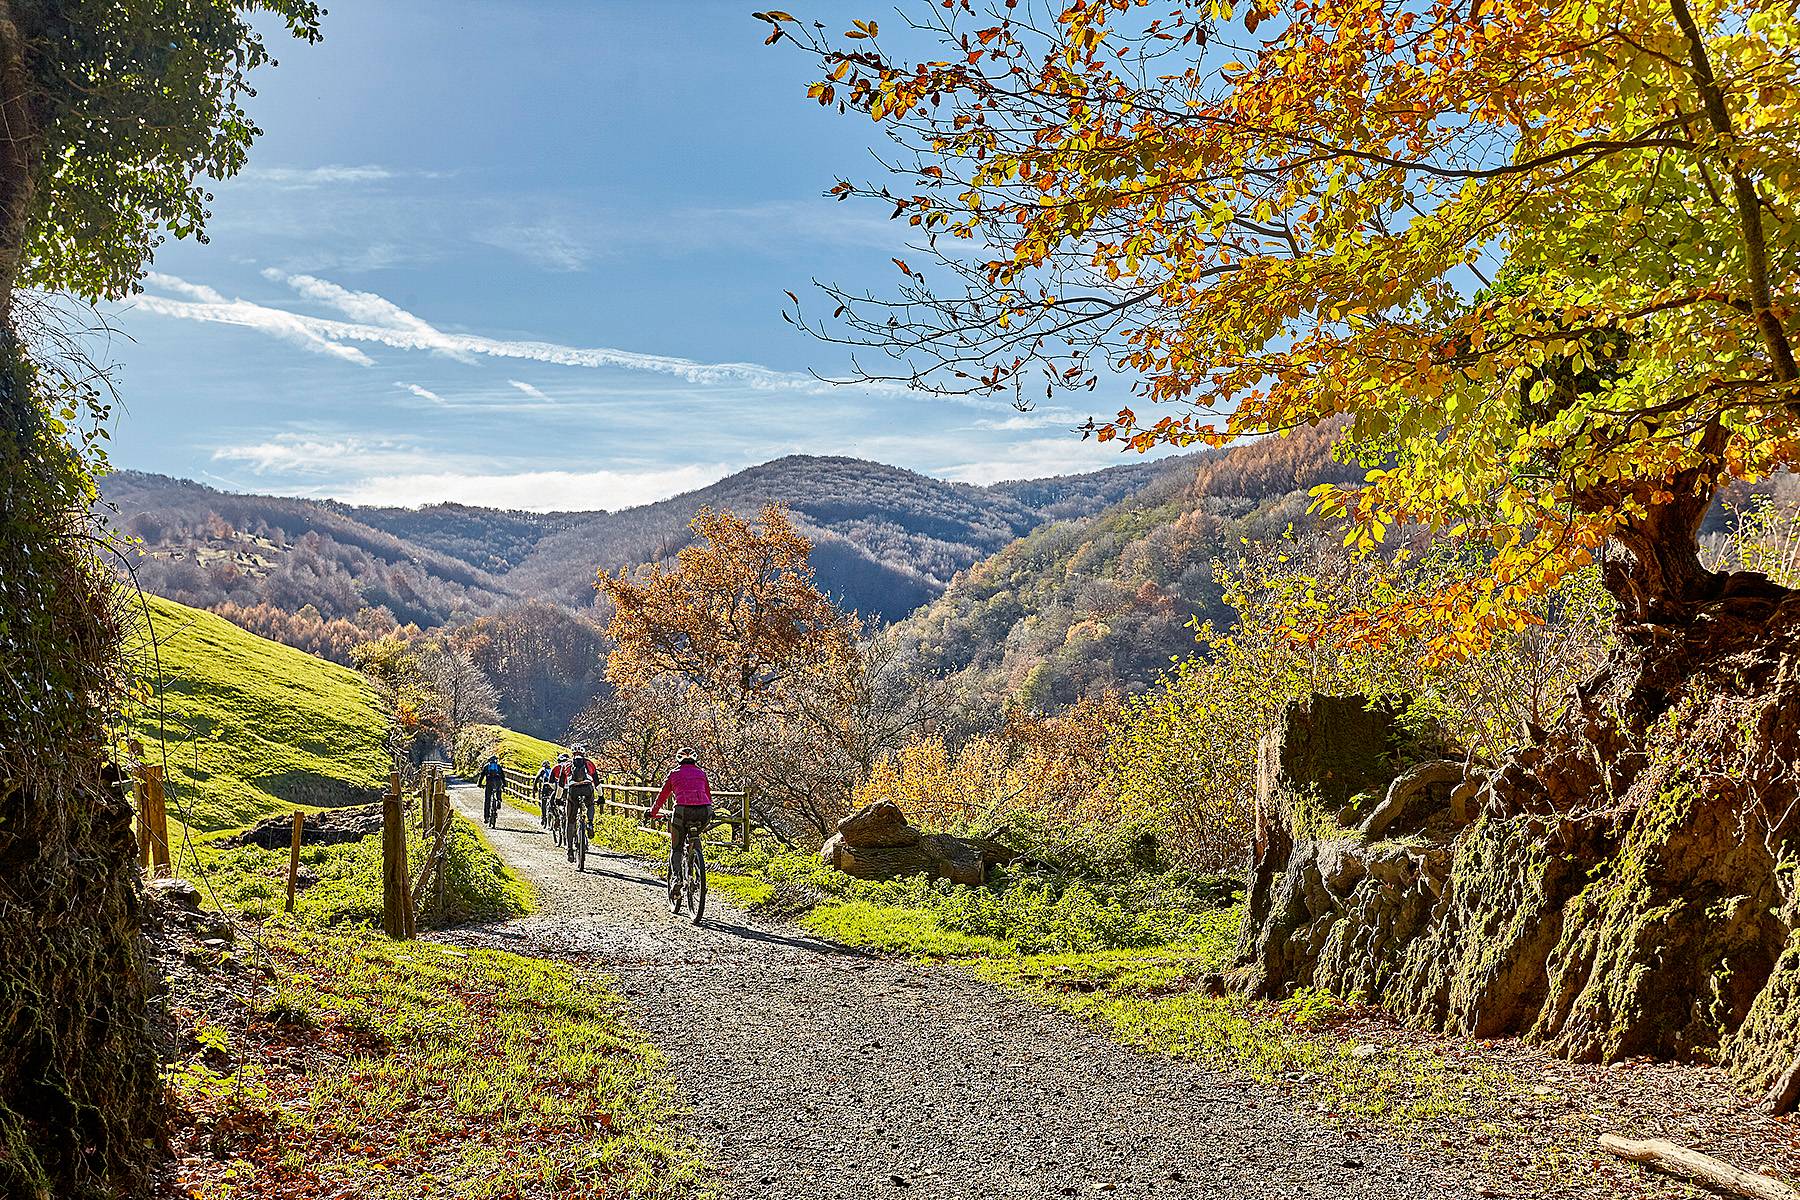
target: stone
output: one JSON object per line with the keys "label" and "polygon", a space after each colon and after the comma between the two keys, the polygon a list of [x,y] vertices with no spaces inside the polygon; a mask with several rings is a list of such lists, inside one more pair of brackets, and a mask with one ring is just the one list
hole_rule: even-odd
{"label": "stone", "polygon": [[[377,804],[307,813],[302,821],[302,845],[324,845],[343,844],[381,835],[382,808]],[[258,846],[267,849],[287,849],[292,843],[292,812],[266,818],[219,844],[233,847]]]}
{"label": "stone", "polygon": [[197,912],[201,905],[201,894],[195,885],[185,879],[170,877],[150,880],[146,885],[146,895],[167,906],[191,912]]}
{"label": "stone", "polygon": [[910,825],[900,807],[890,800],[876,800],[844,818],[838,823],[837,830],[847,845],[859,848],[879,848],[916,845],[921,839],[920,831]]}
{"label": "stone", "polygon": [[820,859],[826,865],[861,879],[890,879],[923,874],[967,886],[982,886],[991,866],[1012,863],[1014,853],[988,839],[964,838],[942,833],[924,833],[909,824],[900,808],[890,800],[878,800],[839,821],[838,830],[821,846]]}

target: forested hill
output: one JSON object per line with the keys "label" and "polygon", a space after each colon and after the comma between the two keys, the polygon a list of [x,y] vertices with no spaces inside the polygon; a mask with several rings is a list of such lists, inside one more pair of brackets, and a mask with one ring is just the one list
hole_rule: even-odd
{"label": "forested hill", "polygon": [[884,619],[897,619],[940,594],[954,575],[1048,521],[1092,514],[1169,473],[1189,474],[1179,460],[1131,461],[1101,472],[980,487],[942,481],[898,468],[842,457],[791,456],[752,468],[670,500],[614,512],[540,514],[447,504],[414,509],[380,508],[223,492],[191,481],[130,471],[118,471],[102,480],[102,498],[115,525],[144,543],[135,567],[145,589],[202,608],[262,606],[293,614],[310,605],[323,619],[353,619],[365,608],[387,608],[397,620],[431,627],[532,596],[579,607],[591,603],[594,572],[668,558],[688,540],[687,522],[702,504],[750,513],[769,501],[787,505],[816,545],[814,560],[820,582],[839,602]]}
{"label": "forested hill", "polygon": [[595,566],[607,569],[666,558],[688,540],[687,523],[700,505],[750,514],[771,501],[786,505],[815,545],[813,562],[822,586],[843,605],[892,621],[937,596],[956,574],[1066,511],[1092,513],[1172,468],[1166,463],[1134,463],[1087,475],[984,487],[943,481],[900,468],[843,457],[789,456],[740,472],[710,486],[659,503],[571,520],[563,530],[546,535],[509,576],[519,590],[575,603],[591,585]]}
{"label": "forested hill", "polygon": [[959,576],[942,596],[895,627],[905,654],[933,670],[962,677],[965,693],[986,704],[1014,696],[1046,710],[1107,689],[1137,691],[1149,686],[1171,658],[1193,652],[1192,620],[1229,620],[1210,564],[1244,539],[1269,539],[1307,520],[1308,490],[1321,482],[1360,480],[1362,470],[1337,463],[1329,455],[1335,432],[1309,429],[1187,459],[1117,505],[1090,517],[1047,524]]}

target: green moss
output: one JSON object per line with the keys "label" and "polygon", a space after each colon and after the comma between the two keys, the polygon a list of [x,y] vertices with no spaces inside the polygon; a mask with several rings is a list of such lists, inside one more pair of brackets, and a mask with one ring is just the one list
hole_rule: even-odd
{"label": "green moss", "polygon": [[1194,942],[1147,950],[1032,956],[974,964],[978,976],[1099,1025],[1124,1044],[1141,1050],[1206,1061],[1245,1071],[1260,1081],[1295,1081],[1331,1115],[1410,1121],[1469,1111],[1496,1086],[1494,1078],[1422,1046],[1375,1046],[1344,1034],[1338,1027],[1356,1008],[1351,1002],[1316,991],[1281,1005],[1255,1001],[1236,995],[1215,995],[1198,986],[1230,961],[1230,948],[1221,928]]}

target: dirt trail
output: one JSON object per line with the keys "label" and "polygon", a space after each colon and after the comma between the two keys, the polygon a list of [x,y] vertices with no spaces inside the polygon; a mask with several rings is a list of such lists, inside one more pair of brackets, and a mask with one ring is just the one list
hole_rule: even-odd
{"label": "dirt trail", "polygon": [[[491,838],[501,854],[539,889],[541,915],[443,935],[451,940],[597,964],[620,980],[635,1022],[669,1058],[692,1116],[688,1122],[718,1170],[723,1198],[1005,1197],[1033,1200],[1062,1196],[1425,1198],[1475,1194],[1418,1164],[1390,1143],[1311,1123],[1274,1092],[1222,1071],[1133,1052],[1053,1011],[1013,998],[952,968],[867,957],[747,917],[713,896],[701,927],[669,917],[661,882],[640,861],[600,852],[578,876],[532,817],[507,808]],[[480,820],[480,795],[458,787],[454,801],[473,820]]]}

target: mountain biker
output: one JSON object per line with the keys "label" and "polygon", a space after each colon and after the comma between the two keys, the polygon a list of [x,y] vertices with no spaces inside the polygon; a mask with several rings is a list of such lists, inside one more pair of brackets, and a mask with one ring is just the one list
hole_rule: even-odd
{"label": "mountain biker", "polygon": [[484,813],[490,825],[495,823],[499,806],[506,782],[505,770],[496,754],[491,754],[479,772],[484,786]]}
{"label": "mountain biker", "polygon": [[[593,828],[596,788],[598,773],[596,767],[586,756],[584,745],[572,746],[569,761],[556,769],[557,782],[564,789],[569,823],[573,827],[577,803],[585,803],[589,829]],[[569,861],[575,861],[574,838],[569,838],[567,848]]]}
{"label": "mountain biker", "polygon": [[534,780],[534,788],[540,808],[540,825],[548,826],[550,803],[556,784],[551,760],[544,760]]}
{"label": "mountain biker", "polygon": [[[648,815],[651,820],[655,819],[666,802],[673,801],[670,816],[671,849],[670,879],[675,880],[688,839],[701,837],[710,821],[712,814],[712,796],[707,775],[697,764],[695,751],[684,747],[677,754],[678,765],[667,777]],[[682,900],[677,895],[671,899],[671,912],[679,914]]]}

